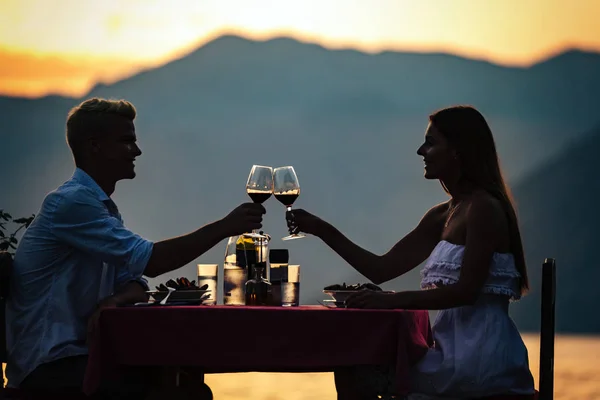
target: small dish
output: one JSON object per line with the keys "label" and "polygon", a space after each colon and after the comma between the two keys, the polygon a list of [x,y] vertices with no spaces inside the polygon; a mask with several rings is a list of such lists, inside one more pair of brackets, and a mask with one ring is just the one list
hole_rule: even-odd
{"label": "small dish", "polygon": [[341,302],[345,302],[350,295],[358,292],[355,290],[323,290],[323,294],[324,293],[330,296],[334,301]]}
{"label": "small dish", "polygon": [[346,306],[345,302],[341,302],[333,300],[327,299],[321,301],[317,301],[322,305],[329,308],[346,308]]}

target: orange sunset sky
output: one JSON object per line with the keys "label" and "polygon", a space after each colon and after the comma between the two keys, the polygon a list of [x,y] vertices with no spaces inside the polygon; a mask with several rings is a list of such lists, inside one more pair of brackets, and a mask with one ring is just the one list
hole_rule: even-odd
{"label": "orange sunset sky", "polygon": [[83,96],[97,82],[109,83],[132,74],[140,69],[158,66],[184,54],[221,34],[233,33],[257,39],[286,35],[306,41],[316,42],[330,48],[350,47],[370,52],[385,50],[445,51],[506,65],[526,66],[568,48],[600,51],[600,0],[281,0],[15,0],[0,0],[0,95],[36,97],[48,94]]}

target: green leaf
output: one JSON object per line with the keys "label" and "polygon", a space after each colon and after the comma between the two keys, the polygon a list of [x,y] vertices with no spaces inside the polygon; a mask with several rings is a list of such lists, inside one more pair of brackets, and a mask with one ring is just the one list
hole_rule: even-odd
{"label": "green leaf", "polygon": [[25,223],[25,227],[28,228],[31,223],[32,223],[35,218],[35,214],[32,214],[32,216],[28,218],[26,222]]}

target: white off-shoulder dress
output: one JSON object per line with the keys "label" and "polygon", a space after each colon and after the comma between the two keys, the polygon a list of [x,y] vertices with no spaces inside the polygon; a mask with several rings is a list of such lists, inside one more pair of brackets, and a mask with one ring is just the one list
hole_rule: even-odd
{"label": "white off-shoulder dress", "polygon": [[[432,327],[435,344],[413,369],[412,391],[428,395],[461,398],[474,398],[502,394],[530,394],[534,392],[534,383],[529,367],[527,350],[521,337],[508,312],[509,301],[520,299],[519,274],[516,268],[513,255],[506,253],[495,253],[490,265],[489,276],[482,290],[482,294],[474,305],[441,310]],[[421,272],[421,289],[435,289],[439,284],[448,285],[458,282],[465,247],[441,240],[432,252]]]}

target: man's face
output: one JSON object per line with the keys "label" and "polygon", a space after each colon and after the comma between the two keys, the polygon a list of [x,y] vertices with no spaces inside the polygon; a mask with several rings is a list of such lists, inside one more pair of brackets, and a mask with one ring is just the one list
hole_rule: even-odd
{"label": "man's face", "polygon": [[93,155],[94,161],[106,176],[117,181],[123,179],[132,179],[136,176],[134,161],[142,153],[136,142],[137,140],[133,122],[121,117],[115,117],[115,122],[109,125],[112,127],[100,137],[92,138],[93,146]]}

